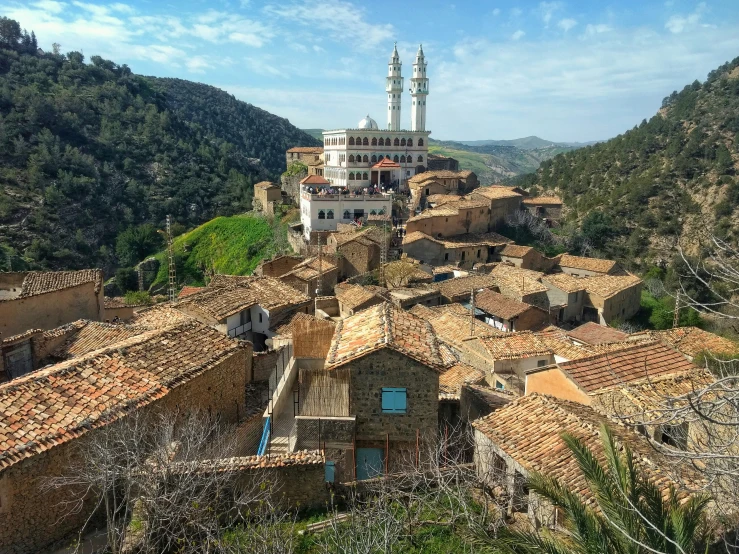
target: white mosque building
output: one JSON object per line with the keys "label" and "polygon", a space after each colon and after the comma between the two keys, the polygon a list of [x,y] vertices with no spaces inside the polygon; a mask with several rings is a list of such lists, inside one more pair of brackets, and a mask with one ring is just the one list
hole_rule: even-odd
{"label": "white mosque building", "polygon": [[332,186],[347,187],[353,191],[376,185],[381,188],[405,189],[407,178],[426,170],[428,159],[428,138],[431,132],[426,130],[426,103],[429,90],[429,82],[423,49],[420,45],[413,64],[413,75],[410,79],[411,111],[411,121],[410,130],[403,130],[401,114],[403,87],[402,65],[396,45],[393,50],[388,65],[388,74],[386,78],[387,107],[387,129],[380,129],[376,121],[368,115],[358,123],[357,128],[324,131],[324,176]]}

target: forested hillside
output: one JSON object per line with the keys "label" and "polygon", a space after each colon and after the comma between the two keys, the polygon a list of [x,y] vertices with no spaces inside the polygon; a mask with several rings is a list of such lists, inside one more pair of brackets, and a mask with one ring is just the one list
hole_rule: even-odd
{"label": "forested hillside", "polygon": [[644,266],[668,261],[674,254],[677,237],[696,254],[701,233],[708,231],[733,242],[739,238],[739,182],[736,175],[739,164],[739,57],[711,72],[704,83],[696,82],[664,99],[662,107],[655,116],[627,132],[606,142],[569,152],[544,162],[535,174],[519,178],[516,184],[526,187],[555,190],[561,194],[568,208],[570,221],[581,221],[590,213],[597,214],[604,232],[603,253],[628,261],[629,265]]}
{"label": "forested hillside", "polygon": [[71,268],[101,266],[108,272],[120,265],[115,244],[143,253],[158,247],[156,229],[163,229],[165,214],[171,214],[179,226],[191,227],[220,215],[230,215],[250,209],[254,182],[275,177],[284,169],[284,150],[293,146],[319,143],[282,119],[211,87],[179,80],[147,78],[133,74],[129,68],[93,55],[87,62],[82,54],[38,51],[34,36],[22,33],[17,22],[0,17],[0,270],[30,268]]}

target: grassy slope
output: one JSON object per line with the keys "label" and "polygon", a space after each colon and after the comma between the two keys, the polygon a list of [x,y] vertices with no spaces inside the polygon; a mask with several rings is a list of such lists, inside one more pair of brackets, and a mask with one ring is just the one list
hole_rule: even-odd
{"label": "grassy slope", "polygon": [[[275,231],[266,219],[249,215],[240,215],[229,217],[218,217],[176,238],[174,244],[177,267],[177,276],[179,284],[204,285],[204,269],[212,268],[219,273],[240,275],[249,274],[256,268],[260,261],[273,253],[275,245],[274,237]],[[156,255],[161,264],[157,278],[152,286],[153,289],[166,285],[168,277],[166,252],[162,252]]]}

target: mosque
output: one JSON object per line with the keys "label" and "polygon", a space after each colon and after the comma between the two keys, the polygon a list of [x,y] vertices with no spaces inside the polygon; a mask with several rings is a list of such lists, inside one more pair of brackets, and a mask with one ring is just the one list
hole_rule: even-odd
{"label": "mosque", "polygon": [[401,112],[404,81],[399,54],[395,45],[390,57],[385,89],[387,94],[387,129],[381,130],[375,120],[368,115],[359,122],[356,128],[324,131],[324,177],[333,186],[345,187],[353,191],[374,187],[397,190],[406,188],[407,179],[426,170],[428,162],[428,138],[431,132],[426,130],[426,103],[429,90],[429,80],[427,76],[427,65],[421,45],[418,50],[413,63],[413,75],[410,79],[411,111],[411,121],[410,130],[403,130],[401,120]]}

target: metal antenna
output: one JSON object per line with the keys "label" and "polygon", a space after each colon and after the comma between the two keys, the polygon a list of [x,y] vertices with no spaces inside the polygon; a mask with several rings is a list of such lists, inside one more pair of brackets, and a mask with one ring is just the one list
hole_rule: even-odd
{"label": "metal antenna", "polygon": [[475,291],[473,287],[471,290],[471,301],[470,314],[471,318],[470,323],[470,336],[475,336]]}
{"label": "metal antenna", "polygon": [[169,271],[168,280],[168,296],[170,302],[174,302],[176,298],[176,268],[171,230],[171,215],[166,215],[166,230]]}
{"label": "metal antenna", "polygon": [[678,291],[676,297],[674,313],[673,320],[673,329],[679,326],[680,301],[680,291]]}

